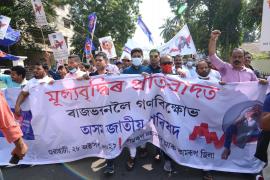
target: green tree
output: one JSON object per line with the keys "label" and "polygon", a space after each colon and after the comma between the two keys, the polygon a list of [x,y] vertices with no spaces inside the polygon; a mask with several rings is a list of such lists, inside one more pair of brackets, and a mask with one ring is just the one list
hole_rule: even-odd
{"label": "green tree", "polygon": [[[15,29],[17,29],[21,31],[21,36],[20,41],[13,46],[12,45],[11,50],[16,51],[16,49],[31,49],[40,50],[41,47],[39,46],[40,42],[42,45],[43,41],[41,30],[41,29],[36,26],[34,13],[33,10],[32,6],[31,1],[14,0],[1,0],[1,4],[0,9],[1,15],[3,15],[7,16],[11,18],[10,26]],[[58,4],[60,0],[59,1],[53,0],[47,0],[43,2],[43,4],[46,14],[48,22],[53,22],[55,19],[56,14],[53,5]],[[43,29],[44,37],[48,38],[47,37],[48,34],[53,32],[54,31],[54,27],[50,26],[46,26],[42,28]]]}
{"label": "green tree", "polygon": [[239,47],[242,41],[241,36],[242,38],[242,31],[240,15],[241,15],[242,4],[243,4],[242,0],[220,0],[219,3],[220,3],[217,10],[217,13],[214,20],[214,24],[213,28],[222,30],[222,34],[219,41],[221,51],[221,55],[227,59],[229,58],[231,52],[235,47]]}
{"label": "green tree", "polygon": [[[208,38],[208,34],[210,34],[212,28],[214,23],[214,21],[213,17],[215,16],[216,12],[214,9],[217,7],[217,1],[213,0],[207,0],[209,1],[204,0],[200,1],[201,0],[169,0],[169,2],[173,12],[175,13],[175,17],[172,20],[174,24],[174,33],[171,35],[173,36],[179,31],[184,24],[187,24],[189,28],[191,33],[197,49],[200,52],[205,53],[207,52]],[[178,14],[178,8],[184,4],[185,3],[187,3],[187,8],[182,14]],[[166,37],[167,35],[166,34],[162,34],[163,38],[166,40],[172,38],[170,37]],[[161,28],[166,28],[161,32],[166,32],[169,27],[170,26],[164,26]]]}
{"label": "green tree", "polygon": [[[54,7],[59,4],[63,0],[45,0],[41,2],[43,2],[43,6],[45,10],[47,20],[50,24],[47,26],[43,26],[42,29],[38,27],[35,22],[35,17],[32,5],[30,0],[29,1],[17,0],[1,0],[1,4],[0,9],[1,15],[7,16],[11,18],[10,26],[14,29],[20,30],[21,35],[20,40],[14,45],[10,47],[0,47],[3,51],[13,54],[20,55],[28,57],[28,61],[24,62],[29,65],[35,62],[39,61],[40,58],[44,58],[44,60],[50,64],[54,63],[52,57],[43,51],[42,50],[45,44],[49,45],[48,38],[48,34],[55,32],[55,27],[50,23],[55,21],[56,13]],[[11,61],[2,61],[1,65],[11,66]]]}
{"label": "green tree", "polygon": [[111,36],[114,41],[115,46],[118,53],[119,54],[128,38],[135,32],[135,23],[137,19],[139,11],[139,6],[140,0],[111,0],[89,1],[82,1],[68,0],[64,3],[69,3],[71,6],[71,19],[73,23],[74,27],[74,36],[72,40],[72,44],[75,48],[73,53],[82,54],[83,50],[84,42],[86,37],[89,33],[87,27],[87,19],[89,14],[96,11],[97,17],[97,22],[93,40],[95,45],[98,46],[98,38],[106,36]]}
{"label": "green tree", "polygon": [[[228,59],[230,53],[234,47],[238,47],[243,41],[243,39],[247,41],[249,39],[250,41],[254,40],[257,36],[256,32],[260,26],[261,21],[262,7],[263,0],[250,1],[244,0],[174,0],[169,0],[170,5],[172,9],[175,14],[175,18],[178,18],[178,24],[173,27],[173,29],[178,30],[177,26],[181,27],[185,24],[188,24],[194,41],[197,49],[201,52],[206,52],[209,50],[207,49],[210,32],[214,29],[219,29],[222,31],[222,35],[219,41],[219,49],[223,58]],[[186,2],[188,6],[186,10],[183,14],[179,15],[177,14],[177,10],[181,4],[185,3]],[[167,32],[170,27],[163,25],[163,32]],[[164,39],[168,39],[168,34],[163,34]],[[175,30],[174,34],[178,32],[176,31]],[[168,24],[167,22],[164,24]]]}
{"label": "green tree", "polygon": [[161,35],[166,43],[168,41],[171,39],[172,39],[179,29],[178,20],[178,18],[177,17],[170,19],[171,18],[166,19],[164,24],[159,28],[164,30],[161,31]]}
{"label": "green tree", "polygon": [[244,1],[242,15],[241,19],[243,19],[242,23],[243,25],[243,42],[253,42],[259,38],[260,34],[262,16],[263,0],[257,0],[255,1]]}

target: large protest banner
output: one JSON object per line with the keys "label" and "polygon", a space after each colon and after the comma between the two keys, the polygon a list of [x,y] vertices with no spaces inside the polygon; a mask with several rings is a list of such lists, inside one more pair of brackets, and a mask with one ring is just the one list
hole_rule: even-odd
{"label": "large protest banner", "polygon": [[[178,163],[186,166],[203,169],[209,169],[232,172],[255,173],[260,171],[264,164],[254,157],[257,136],[260,131],[258,125],[258,119],[261,114],[262,103],[265,97],[266,86],[259,85],[258,82],[234,83],[223,86],[211,82],[200,80],[185,81],[177,76],[156,74],[148,77],[144,77],[140,75],[97,76],[87,81],[66,80],[56,81],[54,85],[43,84],[31,89],[29,100],[32,116],[28,124],[28,136],[26,141],[29,146],[29,152],[21,163],[28,164],[44,164],[66,162],[94,156],[106,158],[117,157],[125,147],[138,146],[146,142],[150,142],[159,147]],[[0,139],[1,144],[0,149],[1,157],[0,164],[7,164],[12,146]],[[225,146],[231,150],[231,154],[227,160],[220,159]]]}
{"label": "large protest banner", "polygon": [[262,24],[261,34],[260,43],[260,50],[263,51],[270,51],[270,21],[269,23],[270,15],[270,1],[268,0],[264,0],[263,7]]}

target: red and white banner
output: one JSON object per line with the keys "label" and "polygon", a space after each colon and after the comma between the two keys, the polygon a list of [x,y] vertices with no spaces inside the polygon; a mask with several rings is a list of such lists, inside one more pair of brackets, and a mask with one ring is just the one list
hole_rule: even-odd
{"label": "red and white banner", "polygon": [[[29,154],[19,163],[26,164],[45,164],[67,162],[89,157],[113,158],[118,156],[125,147],[139,146],[145,142],[149,142],[160,148],[178,163],[193,168],[246,173],[255,173],[261,171],[264,165],[261,161],[255,158],[256,140],[260,131],[257,123],[262,112],[262,103],[264,99],[267,86],[262,86],[257,82],[233,83],[222,86],[216,83],[198,79],[189,81],[183,80],[179,76],[155,74],[146,78],[140,75],[96,76],[88,81],[79,81],[68,79],[60,81],[56,81],[54,85],[43,84],[31,89],[29,99],[31,114],[26,109],[23,123],[26,141],[29,146]],[[7,164],[10,158],[10,152],[13,146],[6,143],[4,139],[0,139],[1,143],[0,150],[1,155],[0,164]],[[227,160],[221,158],[225,148],[230,149],[230,154]],[[13,97],[15,93],[11,92]]]}
{"label": "red and white banner", "polygon": [[264,0],[263,8],[262,25],[261,33],[260,46],[260,50],[263,51],[270,51],[270,20],[269,22],[270,16],[270,0]]}
{"label": "red and white banner", "polygon": [[58,62],[61,62],[67,60],[69,55],[68,49],[66,43],[66,42],[62,33],[58,32],[57,33],[53,33],[48,35],[51,46],[55,60]]}
{"label": "red and white banner", "polygon": [[5,36],[10,22],[11,18],[10,18],[6,16],[0,15],[0,39],[4,39]]}
{"label": "red and white banner", "polygon": [[167,54],[172,56],[179,55],[197,54],[196,50],[195,45],[192,38],[189,30],[187,25],[184,25],[184,27],[169,41],[160,47],[158,48],[160,52],[162,55],[166,55]]}
{"label": "red and white banner", "polygon": [[99,38],[99,40],[100,46],[103,52],[106,53],[108,58],[112,58],[117,57],[114,44],[112,39],[111,36],[106,36],[108,37]]}
{"label": "red and white banner", "polygon": [[47,18],[46,20],[46,16],[41,0],[31,0],[31,1],[35,15],[36,19],[37,26],[41,27],[45,25],[48,25]]}

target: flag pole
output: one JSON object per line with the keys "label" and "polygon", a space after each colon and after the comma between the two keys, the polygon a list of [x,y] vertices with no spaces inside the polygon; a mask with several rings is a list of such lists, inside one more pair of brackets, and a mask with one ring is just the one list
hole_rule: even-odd
{"label": "flag pole", "polygon": [[[95,28],[97,19],[96,13],[95,12],[91,13],[88,17],[88,21],[87,24],[88,28],[91,38],[90,37],[91,41],[89,42],[90,44],[90,51],[89,59],[87,59],[87,57],[84,59],[89,60],[90,60],[90,56],[91,57],[93,56],[92,51],[92,47],[94,35]],[[89,39],[89,37],[87,34],[87,38]],[[94,22],[92,21],[93,19],[94,17]]]}
{"label": "flag pole", "polygon": [[[44,34],[42,28],[43,27],[39,27],[39,29],[40,29],[43,41],[43,45],[45,53],[45,57],[46,57],[49,53],[47,51],[45,40]],[[46,59],[47,62],[46,63],[51,66],[52,66],[51,62],[50,61],[49,56],[48,59],[44,58]]]}
{"label": "flag pole", "polygon": [[[84,60],[85,53],[83,51],[82,59],[82,63],[85,63]],[[86,62],[87,60],[85,56]]]}
{"label": "flag pole", "polygon": [[43,41],[43,44],[46,52],[45,38],[44,37],[43,31],[41,26],[40,28]]}
{"label": "flag pole", "polygon": [[92,55],[92,45],[94,36],[95,26],[96,28],[97,17],[95,12],[94,11],[95,19],[93,27],[91,34],[91,50],[90,55]]}

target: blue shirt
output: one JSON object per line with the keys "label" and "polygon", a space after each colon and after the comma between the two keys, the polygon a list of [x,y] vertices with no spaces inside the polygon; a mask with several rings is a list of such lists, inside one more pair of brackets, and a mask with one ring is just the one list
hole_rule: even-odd
{"label": "blue shirt", "polygon": [[134,66],[131,66],[123,70],[123,74],[140,74],[144,72],[149,73],[150,75],[151,71],[148,67],[144,66],[139,66],[139,68],[137,69],[134,68]]}
{"label": "blue shirt", "polygon": [[150,64],[148,67],[150,69],[151,73],[155,74],[156,73],[161,73],[161,68],[159,67],[154,69]]}
{"label": "blue shirt", "polygon": [[0,74],[0,81],[2,81],[6,84],[7,88],[21,87],[21,84],[17,83],[13,81],[12,80],[11,76],[10,75]]}
{"label": "blue shirt", "polygon": [[263,108],[263,112],[270,112],[270,93],[268,93],[264,102]]}
{"label": "blue shirt", "polygon": [[55,80],[60,80],[61,78],[60,74],[56,71],[50,70],[49,69],[48,74]]}

